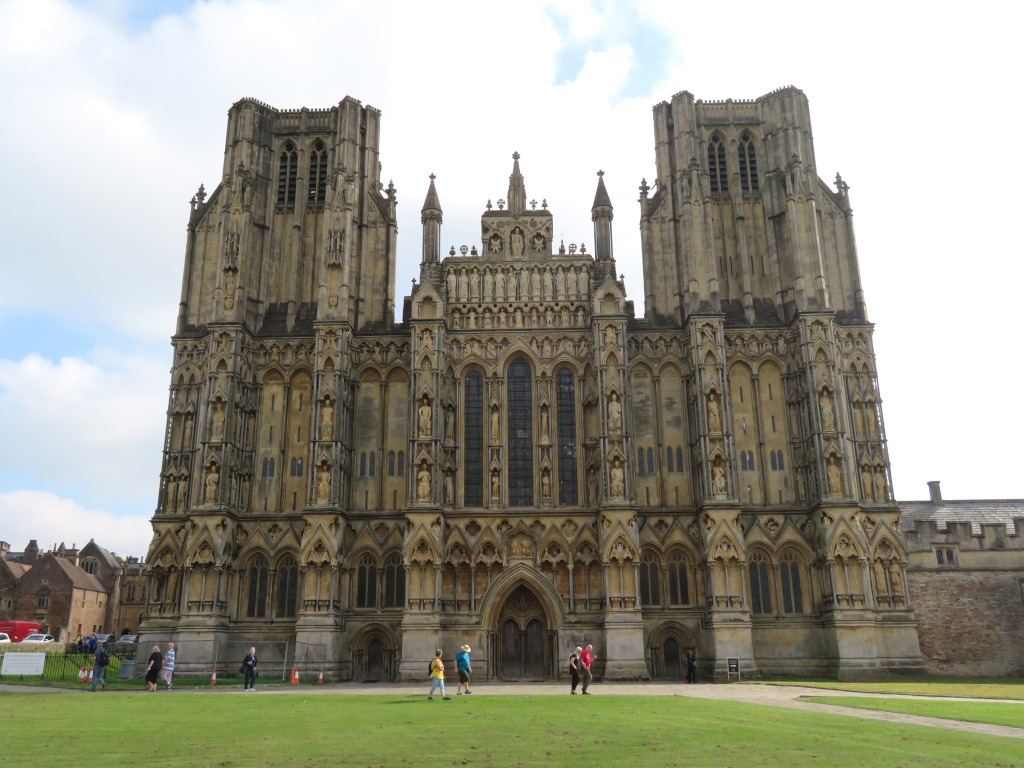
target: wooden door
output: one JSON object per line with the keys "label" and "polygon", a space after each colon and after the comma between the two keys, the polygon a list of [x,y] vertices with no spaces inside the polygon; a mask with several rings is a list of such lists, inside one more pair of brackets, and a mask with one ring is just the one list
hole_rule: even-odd
{"label": "wooden door", "polygon": [[502,624],[501,639],[501,675],[504,680],[518,680],[523,674],[523,648],[520,628],[514,619],[510,618]]}
{"label": "wooden door", "polygon": [[540,620],[533,618],[527,625],[525,633],[523,669],[525,677],[530,680],[545,680],[544,649],[545,630]]}
{"label": "wooden door", "polygon": [[384,675],[384,652],[383,645],[380,639],[375,638],[368,644],[366,654],[366,681],[379,681],[383,679]]}
{"label": "wooden door", "polygon": [[667,679],[682,679],[682,668],[679,643],[674,637],[669,636],[665,641],[663,650],[664,662],[664,677]]}

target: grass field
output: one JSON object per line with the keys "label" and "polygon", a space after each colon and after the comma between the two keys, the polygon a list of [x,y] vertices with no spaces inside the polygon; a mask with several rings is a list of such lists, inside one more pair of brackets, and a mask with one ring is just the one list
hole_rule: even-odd
{"label": "grass field", "polygon": [[986,723],[1020,728],[1024,729],[1024,703],[1003,703],[930,700],[926,701],[903,699],[844,697],[804,697],[802,700],[841,706],[980,723]]}
{"label": "grass field", "polygon": [[1024,678],[988,678],[944,677],[932,676],[925,678],[918,678],[881,682],[841,682],[833,680],[812,680],[808,681],[790,680],[762,681],[762,684],[806,687],[853,692],[884,694],[899,694],[929,696],[952,696],[974,698],[995,698],[1024,700]]}
{"label": "grass field", "polygon": [[479,696],[429,702],[421,695],[205,695],[183,692],[175,694],[0,694],[0,754],[8,764],[188,766],[434,766],[438,765],[525,766],[576,765],[599,766],[788,766],[927,766],[931,768],[971,765],[1024,768],[1024,741],[746,704],[672,697]]}

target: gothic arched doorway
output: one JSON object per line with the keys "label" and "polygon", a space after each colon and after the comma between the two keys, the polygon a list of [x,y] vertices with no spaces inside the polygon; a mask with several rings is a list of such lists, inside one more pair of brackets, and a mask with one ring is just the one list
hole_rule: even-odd
{"label": "gothic arched doorway", "polygon": [[526,585],[519,585],[509,596],[502,607],[497,624],[497,678],[511,681],[518,680],[525,681],[546,679],[549,666],[549,647],[547,620],[543,607],[537,595]]}
{"label": "gothic arched doorway", "polygon": [[686,652],[696,647],[696,638],[688,628],[675,622],[666,622],[652,631],[648,644],[649,671],[653,679],[674,680],[683,680],[686,673]]}
{"label": "gothic arched doorway", "polygon": [[384,648],[380,638],[375,637],[368,643],[366,651],[366,681],[379,681],[384,679]]}

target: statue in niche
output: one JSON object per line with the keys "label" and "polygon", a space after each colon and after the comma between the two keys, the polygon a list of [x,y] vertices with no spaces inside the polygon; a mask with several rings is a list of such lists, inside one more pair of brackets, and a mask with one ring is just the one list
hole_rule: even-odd
{"label": "statue in niche", "polygon": [[549,305],[545,310],[544,314],[545,322],[546,327],[553,327],[554,323],[554,313],[551,307]]}
{"label": "statue in niche", "polygon": [[858,437],[865,437],[865,424],[863,408],[862,404],[855,404],[853,410],[856,433]]}
{"label": "statue in niche", "polygon": [[552,298],[552,275],[549,267],[545,267],[542,276],[543,299],[548,299]]}
{"label": "statue in niche", "polygon": [[492,444],[500,441],[500,426],[499,409],[496,405],[491,408],[490,423],[490,435]]}
{"label": "statue in niche", "polygon": [[866,415],[870,437],[877,438],[880,434],[880,424],[879,415],[875,403],[870,402],[865,405]]}
{"label": "statue in niche", "polygon": [[724,464],[720,461],[716,461],[712,468],[712,473],[713,491],[715,495],[725,495],[727,491],[727,484]]}
{"label": "statue in niche", "polygon": [[551,498],[551,483],[550,472],[547,468],[542,471],[542,498],[547,499]]}
{"label": "statue in niche", "polygon": [[430,473],[427,467],[427,462],[422,462],[417,475],[417,499],[420,501],[428,501],[430,496],[430,490],[431,486]]}
{"label": "statue in niche", "polygon": [[864,499],[866,500],[874,500],[874,483],[870,467],[867,463],[862,466],[861,478],[863,487]]}
{"label": "statue in niche", "polygon": [[881,502],[888,501],[888,492],[884,467],[880,465],[875,468],[874,482],[875,490],[875,499]]}
{"label": "statue in niche", "polygon": [[494,285],[495,299],[498,301],[505,301],[505,274],[503,269],[499,268],[494,272]]}
{"label": "statue in niche", "polygon": [[454,270],[449,270],[446,277],[447,293],[448,301],[453,301],[457,299],[457,279]]}
{"label": "statue in niche", "polygon": [[708,394],[708,422],[709,432],[714,433],[721,433],[722,427],[720,408],[716,393],[713,391]]}
{"label": "statue in niche", "polygon": [[540,410],[540,422],[541,442],[547,443],[550,438],[550,429],[548,408],[544,405]]}
{"label": "statue in niche", "polygon": [[561,322],[563,326],[569,326],[570,322],[570,311],[567,306],[563,306],[560,313],[561,317]]}
{"label": "statue in niche", "polygon": [[573,300],[577,298],[577,276],[575,270],[572,266],[569,266],[566,271],[565,280],[566,278],[566,290],[568,300]]}
{"label": "statue in niche", "polygon": [[873,567],[876,585],[876,594],[881,595],[888,595],[888,586],[885,566],[881,560],[875,560]]}
{"label": "statue in niche", "polygon": [[610,399],[607,408],[609,434],[621,434],[622,428],[622,408],[618,398],[618,394],[613,391],[610,395]]}
{"label": "statue in niche", "polygon": [[319,467],[317,478],[317,501],[323,503],[329,501],[330,497],[330,483],[331,479],[329,466],[325,463]]}
{"label": "statue in niche", "polygon": [[589,291],[589,276],[588,271],[585,267],[581,267],[578,277],[578,295],[581,300],[586,299]]}
{"label": "statue in niche", "polygon": [[577,310],[577,326],[582,327],[585,322],[585,311],[581,306]]}
{"label": "statue in niche", "polygon": [[551,342],[550,338],[545,337],[542,343],[542,355],[544,358],[548,358],[552,356],[553,352],[552,342]]}
{"label": "statue in niche", "polygon": [[333,408],[331,398],[325,397],[321,412],[320,435],[321,440],[330,440],[333,435]]}
{"label": "statue in niche", "polygon": [[540,275],[538,269],[531,269],[529,274],[530,290],[530,297],[532,301],[539,301],[541,297],[541,292]]}
{"label": "statue in niche", "polygon": [[821,415],[823,431],[830,432],[834,431],[835,427],[835,415],[832,406],[832,400],[827,390],[823,390],[819,396],[819,404]]}
{"label": "statue in niche", "polygon": [[591,505],[595,505],[599,503],[598,490],[597,474],[594,467],[589,468],[587,478],[588,502]]}
{"label": "statue in niche", "polygon": [[565,274],[561,267],[559,267],[555,274],[556,295],[558,300],[565,300],[566,296],[566,279]]}
{"label": "statue in niche", "polygon": [[219,400],[215,400],[212,405],[211,420],[212,424],[211,429],[211,438],[216,440],[223,437],[224,429],[225,412],[223,403]]}
{"label": "statue in niche", "polygon": [[418,422],[418,430],[420,438],[429,438],[432,433],[432,409],[428,397],[424,395],[418,410],[419,421]]}
{"label": "statue in niche", "polygon": [[205,502],[209,504],[214,502],[216,495],[219,482],[219,472],[217,464],[214,463],[209,466],[205,483]]}
{"label": "statue in niche", "polygon": [[488,301],[492,299],[494,288],[493,277],[489,268],[485,268],[483,275],[483,287],[484,299]]}
{"label": "statue in niche", "polygon": [[455,439],[454,412],[453,408],[450,407],[445,409],[445,441],[448,443],[454,443]]}
{"label": "statue in niche", "polygon": [[467,315],[467,328],[472,329],[477,329],[477,313],[475,309],[470,309]]}
{"label": "statue in niche", "polygon": [[234,270],[225,270],[224,293],[224,307],[225,311],[232,311],[235,301],[235,290],[236,282]]}
{"label": "statue in niche", "polygon": [[479,292],[480,288],[479,284],[480,280],[479,274],[476,268],[474,268],[471,273],[469,279],[470,301],[479,301]]}
{"label": "statue in niche", "polygon": [[611,496],[615,499],[623,499],[625,491],[624,476],[624,470],[622,466],[621,460],[618,456],[614,456],[610,472]]}
{"label": "statue in niche", "polygon": [[604,341],[605,345],[614,346],[617,342],[617,335],[615,327],[612,325],[607,325],[604,330]]}
{"label": "statue in niche", "polygon": [[523,258],[525,245],[523,235],[520,229],[514,229],[511,235],[510,244],[511,257],[514,259],[519,259]]}
{"label": "statue in niche", "polygon": [[433,337],[430,329],[424,329],[421,335],[421,348],[426,349],[433,349]]}
{"label": "statue in niche", "polygon": [[519,329],[524,328],[523,319],[523,312],[521,307],[516,307],[514,313],[514,322],[513,327]]}
{"label": "statue in niche", "polygon": [[458,299],[461,301],[466,301],[469,295],[468,284],[468,275],[467,270],[463,269],[459,271],[458,280]]}
{"label": "statue in niche", "polygon": [[182,442],[182,447],[188,449],[191,445],[192,431],[193,417],[191,413],[186,413],[184,417],[183,435]]}
{"label": "statue in niche", "polygon": [[491,475],[491,504],[497,504],[500,500],[500,476],[498,471],[494,470]]}
{"label": "statue in niche", "polygon": [[897,562],[893,561],[890,564],[890,569],[889,571],[893,594],[901,594],[904,592],[902,574],[900,566]]}
{"label": "statue in niche", "polygon": [[842,473],[838,458],[834,455],[829,457],[826,469],[829,490],[829,494],[833,496],[842,496]]}
{"label": "statue in niche", "polygon": [[445,474],[444,481],[444,503],[449,504],[454,504],[454,473],[452,470],[448,470]]}
{"label": "statue in niche", "polygon": [[529,313],[530,325],[527,327],[533,327],[535,328],[539,326],[539,318],[540,316],[537,307],[530,307],[528,315]]}

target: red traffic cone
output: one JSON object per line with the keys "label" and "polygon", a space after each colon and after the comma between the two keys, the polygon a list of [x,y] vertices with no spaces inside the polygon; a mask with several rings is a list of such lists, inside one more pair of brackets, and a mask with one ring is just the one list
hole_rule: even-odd
{"label": "red traffic cone", "polygon": [[93,678],[93,667],[90,667],[89,670],[88,675],[87,682],[91,682]]}
{"label": "red traffic cone", "polygon": [[324,678],[323,671],[321,668],[318,679],[318,684],[323,685],[324,683]]}
{"label": "red traffic cone", "polygon": [[290,679],[291,684],[296,684],[296,685],[300,683],[299,676],[298,668],[295,666],[293,666],[291,674],[291,681]]}
{"label": "red traffic cone", "polygon": [[82,682],[86,681],[86,672],[85,667],[81,667],[78,676],[78,682]]}
{"label": "red traffic cone", "polygon": [[210,684],[211,686],[216,685],[217,681],[217,679],[216,670],[214,669],[211,676]]}

